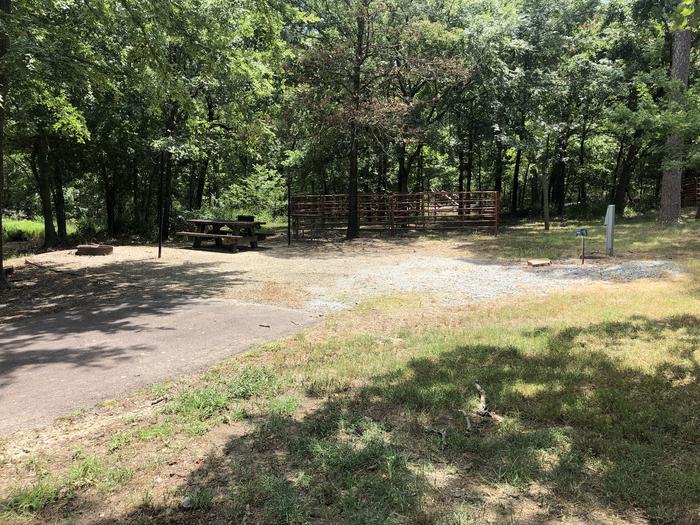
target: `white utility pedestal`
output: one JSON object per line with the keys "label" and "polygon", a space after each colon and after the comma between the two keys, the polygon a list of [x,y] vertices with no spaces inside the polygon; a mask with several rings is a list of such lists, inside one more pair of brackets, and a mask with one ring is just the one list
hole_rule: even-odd
{"label": "white utility pedestal", "polygon": [[606,254],[609,256],[613,256],[614,248],[614,238],[615,216],[615,205],[608,205],[607,212],[605,217],[606,235]]}

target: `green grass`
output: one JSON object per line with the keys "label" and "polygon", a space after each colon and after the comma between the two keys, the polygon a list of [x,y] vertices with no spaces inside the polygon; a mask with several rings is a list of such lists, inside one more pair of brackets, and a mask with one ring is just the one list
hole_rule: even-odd
{"label": "green grass", "polygon": [[[44,229],[43,221],[35,220],[24,220],[8,219],[6,217],[3,221],[3,239],[6,241],[38,241],[43,239]],[[73,235],[76,231],[76,225],[70,221],[67,225],[68,234]]]}
{"label": "green grass", "polygon": [[42,221],[26,220],[4,219],[3,222],[3,241],[18,241],[39,240],[43,238],[44,226]]}
{"label": "green grass", "polygon": [[[540,258],[575,258],[580,256],[581,239],[575,236],[577,228],[586,227],[590,235],[586,240],[586,253],[605,255],[605,227],[602,220],[597,222],[574,221],[563,223],[552,222],[550,231],[545,232],[542,223],[527,223],[505,226],[499,237],[477,236],[470,240],[469,245],[476,250],[498,258],[509,259]],[[651,217],[639,217],[632,219],[618,219],[615,231],[615,254],[619,256],[639,258],[652,257],[672,258],[700,252],[700,220],[695,220],[690,215],[685,217],[683,225],[662,226]]]}
{"label": "green grass", "polygon": [[40,513],[52,505],[63,507],[76,498],[77,493],[92,488],[104,493],[113,491],[129,482],[133,475],[132,470],[115,462],[109,463],[95,455],[83,455],[79,449],[74,455],[74,460],[69,466],[67,471],[63,476],[51,475],[46,475],[43,471],[39,471],[36,482],[29,485],[16,488],[8,498],[0,501],[0,518],[10,518]]}
{"label": "green grass", "polygon": [[[272,414],[260,428],[259,440],[288,455],[287,463],[269,462],[274,478],[282,481],[293,472],[304,472],[304,490],[296,489],[294,483],[277,481],[282,500],[252,495],[247,504],[259,507],[264,523],[303,522],[322,511],[351,523],[386,523],[401,515],[409,522],[466,523],[509,519],[492,515],[501,503],[485,501],[483,493],[519,494],[515,504],[508,495],[515,523],[519,505],[542,497],[549,517],[594,510],[616,520],[632,513],[660,523],[693,522],[700,506],[700,427],[697,414],[700,407],[700,267],[690,262],[691,280],[673,283],[640,283],[595,293],[583,292],[479,309],[446,322],[445,326],[419,326],[396,330],[401,342],[388,342],[385,334],[357,334],[357,320],[378,315],[362,308],[325,338],[295,338],[284,350],[268,355],[280,375],[298,377],[299,390],[312,397],[329,396],[312,414],[293,424]],[[477,403],[473,382],[484,384],[495,419],[481,421],[473,412]],[[337,396],[336,378],[362,385]],[[445,469],[461,475],[431,485],[434,476],[444,476]],[[545,488],[546,496],[533,497],[528,492],[533,483]],[[458,488],[472,503],[451,500],[449,495]],[[265,464],[273,458],[257,452],[249,459]],[[471,432],[461,411],[471,414]],[[302,364],[289,368],[289,355]],[[430,508],[435,497],[444,503]]]}

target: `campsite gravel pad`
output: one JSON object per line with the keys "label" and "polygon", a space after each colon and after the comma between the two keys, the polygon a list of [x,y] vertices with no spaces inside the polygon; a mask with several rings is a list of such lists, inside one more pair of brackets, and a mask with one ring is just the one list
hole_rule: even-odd
{"label": "campsite gravel pad", "polygon": [[542,268],[529,268],[521,264],[499,264],[471,259],[460,259],[424,257],[388,266],[363,270],[337,280],[334,288],[316,287],[310,289],[313,298],[305,304],[307,309],[317,311],[337,310],[353,306],[370,297],[407,293],[428,294],[445,304],[458,305],[487,301],[511,296],[542,295],[576,286],[598,283],[630,282],[638,279],[659,278],[667,274],[681,274],[681,268],[671,263],[648,261],[625,262],[613,265],[600,263],[583,265],[572,261],[555,262],[553,266]]}

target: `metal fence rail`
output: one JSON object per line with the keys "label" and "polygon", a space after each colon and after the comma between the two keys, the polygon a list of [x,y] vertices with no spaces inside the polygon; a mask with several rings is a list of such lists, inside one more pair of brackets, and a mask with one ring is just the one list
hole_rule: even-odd
{"label": "metal fence rail", "polygon": [[[499,193],[494,191],[479,191],[477,192],[432,192],[377,194],[362,193],[358,195],[358,211],[360,228],[387,231],[392,235],[401,230],[434,229],[467,229],[488,231],[497,234],[498,228]],[[291,201],[291,215],[294,237],[313,237],[325,232],[342,229],[347,226],[348,214],[348,200],[346,194],[334,194],[330,195],[301,195],[293,196]]]}

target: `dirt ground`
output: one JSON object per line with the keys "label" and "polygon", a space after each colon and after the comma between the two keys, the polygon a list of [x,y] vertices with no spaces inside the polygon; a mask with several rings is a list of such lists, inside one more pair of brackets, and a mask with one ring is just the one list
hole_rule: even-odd
{"label": "dirt ground", "polygon": [[421,237],[363,239],[351,242],[296,242],[289,247],[281,237],[265,243],[260,249],[231,253],[212,250],[192,250],[185,244],[165,246],[161,260],[156,258],[157,250],[152,246],[116,246],[113,255],[101,257],[77,257],[74,250],[55,251],[9,261],[16,269],[12,294],[0,295],[0,322],[95,304],[107,304],[133,295],[146,301],[158,297],[220,298],[300,309],[321,313],[355,306],[368,298],[401,294],[417,294],[446,305],[460,305],[521,295],[543,295],[555,290],[590,283],[605,283],[655,277],[678,268],[668,263],[626,261],[618,263],[590,261],[583,267],[576,261],[557,261],[553,267],[542,269],[527,268],[525,261],[498,264],[479,256],[474,243],[464,237],[447,237],[440,240]]}

